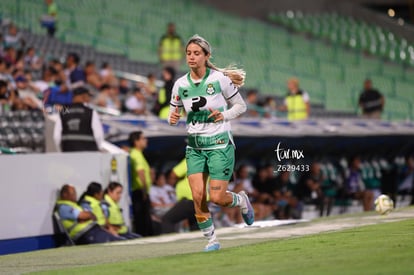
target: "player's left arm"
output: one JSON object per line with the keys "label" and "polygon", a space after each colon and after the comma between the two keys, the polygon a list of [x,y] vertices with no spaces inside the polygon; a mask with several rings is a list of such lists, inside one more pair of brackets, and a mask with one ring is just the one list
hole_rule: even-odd
{"label": "player's left arm", "polygon": [[209,117],[215,117],[215,122],[222,121],[226,121],[234,119],[244,113],[247,109],[246,103],[240,94],[237,87],[234,85],[228,77],[226,77],[220,81],[220,83],[223,93],[223,95],[230,108],[222,112],[215,110],[210,109],[211,115],[210,113]]}

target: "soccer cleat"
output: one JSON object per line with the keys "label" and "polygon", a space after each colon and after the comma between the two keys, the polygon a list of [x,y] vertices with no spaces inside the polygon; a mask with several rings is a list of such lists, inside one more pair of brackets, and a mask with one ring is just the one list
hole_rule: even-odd
{"label": "soccer cleat", "polygon": [[240,206],[241,212],[244,222],[248,225],[252,225],[254,222],[254,210],[251,204],[247,195],[244,191],[240,191],[238,194],[242,197],[242,200]]}
{"label": "soccer cleat", "polygon": [[219,242],[215,241],[216,242],[209,243],[204,249],[205,252],[216,251],[220,249],[220,247],[221,247]]}

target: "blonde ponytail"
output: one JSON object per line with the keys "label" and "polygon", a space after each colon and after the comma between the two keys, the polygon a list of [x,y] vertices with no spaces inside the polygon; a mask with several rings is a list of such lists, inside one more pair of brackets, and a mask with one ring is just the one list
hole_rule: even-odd
{"label": "blonde ponytail", "polygon": [[[235,86],[240,87],[244,85],[245,80],[246,76],[246,72],[242,69],[238,68],[234,65],[230,65],[225,68],[219,68],[210,61],[208,60],[206,64],[207,67],[221,72],[228,77],[229,77]],[[188,45],[192,43],[199,45],[203,50],[206,55],[209,54],[211,55],[212,50],[210,45],[208,41],[202,37],[196,34],[191,37],[187,43],[186,48],[187,50]]]}
{"label": "blonde ponytail", "polygon": [[243,69],[238,68],[234,65],[232,64],[228,66],[225,68],[219,68],[209,61],[207,61],[207,67],[221,72],[228,77],[229,77],[235,86],[239,87],[243,86],[245,81],[246,73]]}

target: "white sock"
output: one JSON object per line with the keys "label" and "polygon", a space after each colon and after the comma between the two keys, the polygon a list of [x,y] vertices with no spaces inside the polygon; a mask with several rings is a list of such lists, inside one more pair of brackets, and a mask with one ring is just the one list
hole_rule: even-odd
{"label": "white sock", "polygon": [[207,221],[202,222],[198,222],[198,225],[204,236],[208,241],[209,243],[213,243],[218,242],[217,237],[215,233],[215,228],[211,217],[206,220]]}
{"label": "white sock", "polygon": [[241,206],[242,200],[243,199],[241,195],[238,194],[233,192],[228,191],[226,191],[232,195],[233,199],[232,203],[229,205],[228,206],[229,208],[238,207],[236,206]]}

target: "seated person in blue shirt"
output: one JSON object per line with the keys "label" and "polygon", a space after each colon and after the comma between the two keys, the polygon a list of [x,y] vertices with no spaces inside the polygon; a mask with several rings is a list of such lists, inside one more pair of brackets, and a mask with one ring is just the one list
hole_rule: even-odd
{"label": "seated person in blue shirt", "polygon": [[90,212],[96,217],[96,221],[98,225],[102,226],[104,228],[110,233],[118,237],[118,233],[116,229],[108,223],[107,215],[106,217],[104,210],[105,210],[110,206],[103,198],[104,192],[101,184],[96,182],[91,182],[88,186],[86,191],[82,194],[79,200],[79,204],[83,210]]}
{"label": "seated person in blue shirt", "polygon": [[59,215],[63,225],[72,240],[77,244],[105,243],[106,242],[122,240],[122,239],[109,233],[97,224],[95,215],[88,211],[84,211],[76,202],[77,195],[74,186],[66,184],[60,189],[60,198],[56,203],[56,208],[55,208]]}

